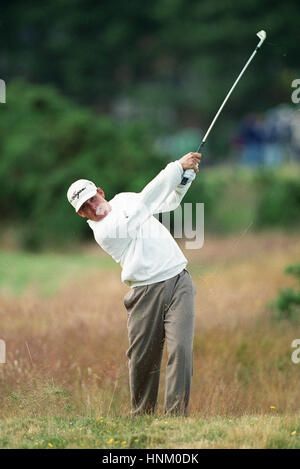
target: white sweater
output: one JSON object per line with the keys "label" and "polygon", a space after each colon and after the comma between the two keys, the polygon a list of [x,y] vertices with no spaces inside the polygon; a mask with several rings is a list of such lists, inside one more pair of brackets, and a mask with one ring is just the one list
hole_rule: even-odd
{"label": "white sweater", "polygon": [[95,240],[122,268],[121,281],[131,287],[145,285],[163,281],[180,273],[187,266],[187,260],[167,228],[152,215],[176,209],[190,186],[191,182],[184,186],[180,185],[183,169],[179,161],[169,163],[140,193],[120,193],[108,202],[113,208],[103,219],[97,222],[91,220],[87,221],[94,233]]}

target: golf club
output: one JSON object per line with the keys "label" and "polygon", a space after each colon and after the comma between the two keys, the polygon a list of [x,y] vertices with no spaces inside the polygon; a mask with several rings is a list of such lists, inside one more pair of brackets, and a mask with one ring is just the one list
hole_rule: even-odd
{"label": "golf club", "polygon": [[[242,76],[255,55],[260,48],[266,38],[266,33],[263,29],[256,34],[260,40],[250,57],[237,78],[232,87],[228,93],[219,109],[210,125],[199,146],[196,153],[199,153],[201,149],[204,145],[209,134],[215,123],[223,108],[230,96],[232,92]],[[181,185],[185,185],[194,174],[194,169],[189,169],[184,172],[183,177],[181,181]]]}

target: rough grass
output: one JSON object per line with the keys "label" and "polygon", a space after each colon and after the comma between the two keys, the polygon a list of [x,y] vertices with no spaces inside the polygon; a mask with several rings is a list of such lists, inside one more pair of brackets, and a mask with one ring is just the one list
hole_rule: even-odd
{"label": "rough grass", "polygon": [[[92,246],[86,248],[81,257],[77,254],[75,265],[72,256],[60,256],[53,262],[45,255],[31,261],[29,255],[5,252],[6,263],[15,262],[15,273],[23,269],[29,280],[16,298],[12,295],[15,276],[10,277],[8,290],[8,280],[2,277],[2,295],[0,299],[0,337],[7,342],[7,363],[0,365],[0,447],[123,447],[158,448],[263,447],[268,448],[299,447],[299,366],[291,362],[291,342],[300,336],[300,328],[285,322],[274,322],[266,305],[277,294],[278,288],[294,284],[294,280],[283,273],[284,266],[299,260],[300,240],[296,235],[275,233],[256,235],[243,233],[238,238],[207,239],[202,250],[185,252],[197,288],[194,373],[189,417],[185,419],[163,418],[162,413],[166,351],[163,362],[157,415],[133,420],[130,415],[127,359],[125,354],[128,344],[126,325],[127,317],[122,301],[128,288],[120,282],[120,269],[104,266],[106,255]],[[54,276],[57,282],[56,293],[45,297],[41,291]],[[44,278],[44,284],[31,286],[36,271],[32,266],[39,261],[38,276]],[[27,263],[20,260],[26,256]],[[96,270],[94,263],[100,262]]]}
{"label": "rough grass", "polygon": [[150,449],[154,448],[175,449],[197,448],[201,449],[220,448],[267,448],[271,449],[280,448],[300,448],[300,425],[298,416],[287,416],[283,417],[268,415],[247,417],[249,416],[227,418],[221,417],[202,418],[191,416],[187,418],[166,418],[150,416],[133,419],[129,417],[75,417],[65,418],[52,416],[35,418],[29,416],[20,420],[9,418],[0,422],[0,443],[2,448],[36,448],[51,449],[74,448],[123,448]]}

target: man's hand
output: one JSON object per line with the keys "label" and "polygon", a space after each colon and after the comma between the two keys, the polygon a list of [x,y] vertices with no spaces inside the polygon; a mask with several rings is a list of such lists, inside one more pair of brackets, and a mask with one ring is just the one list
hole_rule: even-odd
{"label": "man's hand", "polygon": [[199,171],[197,164],[199,164],[201,160],[202,154],[198,153],[189,152],[189,153],[185,155],[178,160],[181,164],[184,171],[188,169],[194,169],[195,173],[198,173]]}

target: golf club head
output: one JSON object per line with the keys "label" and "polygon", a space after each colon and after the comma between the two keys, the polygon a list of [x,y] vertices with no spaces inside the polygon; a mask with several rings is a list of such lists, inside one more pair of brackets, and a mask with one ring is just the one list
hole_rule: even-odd
{"label": "golf club head", "polygon": [[258,34],[256,34],[260,40],[260,41],[257,46],[259,48],[262,44],[266,38],[266,32],[263,30],[260,31],[256,33]]}

